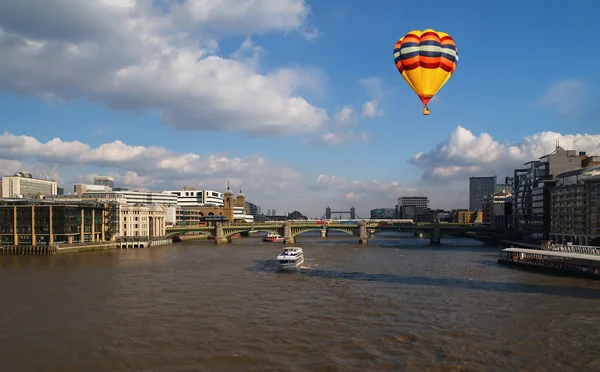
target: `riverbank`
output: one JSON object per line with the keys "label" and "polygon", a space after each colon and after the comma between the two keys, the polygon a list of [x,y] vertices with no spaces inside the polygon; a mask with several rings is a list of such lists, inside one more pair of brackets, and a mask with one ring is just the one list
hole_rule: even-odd
{"label": "riverbank", "polygon": [[18,245],[20,246],[6,245],[0,246],[0,254],[15,255],[45,255],[84,252],[110,250],[113,249],[128,249],[147,248],[157,246],[171,245],[174,242],[169,237],[168,239],[164,239],[142,242],[142,244],[130,242],[108,242],[84,243],[49,245],[40,245],[34,246]]}
{"label": "riverbank", "polygon": [[115,242],[99,242],[97,243],[82,243],[58,245],[38,245],[34,246],[28,245],[20,245],[16,246],[12,245],[4,245],[0,246],[0,254],[17,255],[42,255],[80,252],[106,250],[119,248],[119,244]]}

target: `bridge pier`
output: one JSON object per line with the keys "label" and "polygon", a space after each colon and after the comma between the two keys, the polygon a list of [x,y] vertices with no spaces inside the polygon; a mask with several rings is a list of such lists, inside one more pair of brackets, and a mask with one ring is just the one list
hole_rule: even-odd
{"label": "bridge pier", "polygon": [[295,242],[295,240],[293,236],[292,235],[291,223],[288,221],[286,221],[284,225],[284,244],[294,244]]}
{"label": "bridge pier", "polygon": [[359,243],[365,245],[363,244],[368,244],[369,235],[367,230],[367,226],[365,221],[361,221],[359,225]]}
{"label": "bridge pier", "polygon": [[221,221],[216,223],[215,232],[215,244],[220,244],[229,243],[231,242],[231,238],[225,237],[224,234]]}
{"label": "bridge pier", "polygon": [[324,226],[324,228],[320,230],[321,236],[323,238],[327,237],[327,230]]}
{"label": "bridge pier", "polygon": [[430,245],[435,246],[440,245],[441,243],[441,229],[439,223],[434,222],[432,225],[431,230],[430,241]]}

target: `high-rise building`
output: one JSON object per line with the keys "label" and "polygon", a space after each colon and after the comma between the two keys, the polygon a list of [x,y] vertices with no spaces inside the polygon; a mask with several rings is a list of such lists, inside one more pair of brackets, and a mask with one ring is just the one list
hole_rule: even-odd
{"label": "high-rise building", "polygon": [[111,187],[109,188],[114,189],[114,181],[113,177],[107,176],[95,176],[93,180],[93,184],[95,185]]}
{"label": "high-rise building", "polygon": [[557,243],[568,243],[588,245],[598,245],[600,241],[600,165],[582,168],[557,175],[555,186],[551,189],[550,238]]}
{"label": "high-rise building", "polygon": [[32,174],[26,171],[20,171],[11,176],[6,176],[2,177],[2,192],[1,197],[6,198],[36,198],[47,195],[57,195],[58,188],[57,186],[57,182],[53,180],[34,178]]}
{"label": "high-rise building", "polygon": [[372,209],[370,212],[370,218],[373,219],[391,219],[396,218],[396,209],[394,208],[378,208],[376,209]]}
{"label": "high-rise building", "polygon": [[396,213],[397,217],[404,219],[413,219],[418,222],[422,221],[427,213],[428,207],[428,200],[426,196],[411,196],[407,197],[402,197],[398,198],[397,211]]}
{"label": "high-rise building", "polygon": [[469,211],[476,211],[482,208],[483,203],[486,197],[496,192],[496,184],[497,176],[492,176],[488,177],[469,177]]}
{"label": "high-rise building", "polygon": [[557,144],[556,149],[551,153],[542,157],[538,160],[531,161],[525,164],[526,168],[514,169],[514,196],[513,217],[515,230],[523,239],[536,241],[549,239],[550,231],[550,190],[559,174],[580,168],[582,160],[586,158],[585,153],[579,153],[575,150],[565,150]]}

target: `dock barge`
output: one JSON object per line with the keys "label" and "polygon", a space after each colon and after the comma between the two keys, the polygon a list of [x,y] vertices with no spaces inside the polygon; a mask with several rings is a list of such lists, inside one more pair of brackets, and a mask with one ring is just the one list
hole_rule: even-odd
{"label": "dock barge", "polygon": [[561,275],[580,277],[590,279],[600,279],[600,248],[588,246],[573,246],[553,245],[543,249],[507,248],[502,250],[502,255],[497,263],[548,272]]}

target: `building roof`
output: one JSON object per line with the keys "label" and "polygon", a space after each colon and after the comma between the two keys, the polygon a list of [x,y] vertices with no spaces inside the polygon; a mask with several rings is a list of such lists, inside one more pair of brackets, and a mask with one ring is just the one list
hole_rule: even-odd
{"label": "building roof", "polygon": [[71,201],[67,200],[51,200],[31,198],[0,198],[0,205],[52,205],[75,206],[79,205],[96,206],[100,206],[106,204],[106,203],[97,202],[92,200],[75,200]]}
{"label": "building roof", "polygon": [[564,172],[558,175],[556,178],[561,178],[575,175],[582,174],[588,171],[596,170],[600,170],[600,165],[596,165],[594,166],[587,167],[581,168],[579,168],[575,170]]}
{"label": "building roof", "polygon": [[560,252],[556,251],[542,250],[533,249],[517,248],[508,248],[501,250],[504,252],[522,253],[529,254],[534,254],[547,256],[559,258],[568,258],[586,260],[592,261],[596,261],[600,262],[600,255],[590,255],[575,253]]}

